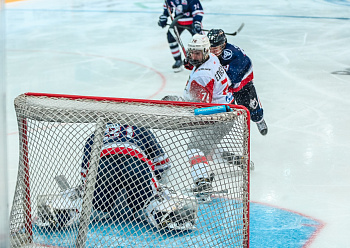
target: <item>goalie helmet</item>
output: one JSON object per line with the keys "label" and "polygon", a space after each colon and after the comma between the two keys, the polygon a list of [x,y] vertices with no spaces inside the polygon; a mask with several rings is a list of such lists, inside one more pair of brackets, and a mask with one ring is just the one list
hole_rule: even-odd
{"label": "goalie helmet", "polygon": [[222,29],[211,29],[207,35],[209,39],[211,48],[210,47],[210,51],[216,55],[216,56],[220,56],[227,42],[227,39],[225,33]]}
{"label": "goalie helmet", "polygon": [[[188,52],[187,50],[188,55],[189,63],[196,67],[197,67],[204,63],[209,57],[210,47],[210,43],[208,38],[206,35],[196,34],[192,37],[192,39],[188,45]],[[202,55],[199,54],[198,51],[202,51]]]}

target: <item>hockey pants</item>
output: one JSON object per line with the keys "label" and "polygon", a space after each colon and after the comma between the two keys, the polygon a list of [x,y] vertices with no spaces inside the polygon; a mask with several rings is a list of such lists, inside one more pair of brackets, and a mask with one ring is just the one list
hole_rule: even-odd
{"label": "hockey pants", "polygon": [[251,116],[251,120],[254,122],[258,122],[263,119],[263,109],[259,99],[257,95],[255,87],[253,83],[253,81],[251,81],[245,85],[240,91],[236,92],[233,93],[233,94],[236,104],[245,106],[249,111]]}
{"label": "hockey pants", "polygon": [[[139,210],[144,207],[144,202],[153,195],[152,181],[153,173],[152,173],[149,165],[138,158],[127,155],[114,154],[103,157],[100,159],[97,178],[95,188],[93,202],[94,209],[106,212],[113,210],[122,206],[129,208],[134,212]],[[115,206],[117,202],[119,206]]]}

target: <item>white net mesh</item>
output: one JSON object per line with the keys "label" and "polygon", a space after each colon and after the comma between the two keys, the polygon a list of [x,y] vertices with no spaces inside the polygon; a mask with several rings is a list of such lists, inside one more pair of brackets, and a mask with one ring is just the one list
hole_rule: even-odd
{"label": "white net mesh", "polygon": [[15,106],[18,120],[20,143],[20,158],[17,183],[10,219],[11,247],[51,246],[58,247],[247,247],[249,234],[249,116],[246,110],[231,106],[234,111],[206,116],[193,114],[194,109],[202,105],[186,103],[169,103],[157,101],[132,101],[113,99],[104,100],[85,97],[64,97],[36,96],[28,94],[16,97]]}

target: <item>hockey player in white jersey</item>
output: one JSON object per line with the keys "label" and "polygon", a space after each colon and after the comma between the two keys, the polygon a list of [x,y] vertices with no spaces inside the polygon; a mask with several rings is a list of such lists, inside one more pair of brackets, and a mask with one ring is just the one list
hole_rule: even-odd
{"label": "hockey player in white jersey", "polygon": [[[148,129],[131,126],[108,123],[106,129],[101,150],[94,192],[89,192],[94,195],[92,199],[93,211],[92,219],[99,220],[106,219],[133,220],[138,219],[146,221],[158,229],[192,230],[195,226],[198,208],[195,199],[169,190],[157,181],[171,167],[171,163],[152,132]],[[95,136],[93,133],[85,144],[81,169],[82,185],[78,189],[66,189],[70,186],[61,186],[62,194],[57,200],[42,203],[39,209],[43,210],[39,213],[40,225],[55,225],[67,227],[71,226],[79,221],[83,196],[87,193],[84,185],[88,172],[91,159],[92,147],[95,141]],[[59,176],[59,185],[65,184]],[[60,216],[54,214],[60,212]]]}
{"label": "hockey player in white jersey", "polygon": [[[195,34],[188,45],[187,53],[189,62],[194,67],[187,82],[184,92],[184,97],[186,101],[191,101],[209,103],[231,104],[234,100],[232,94],[228,90],[231,83],[224,69],[221,65],[219,59],[215,55],[210,53],[210,42],[206,35]],[[194,182],[193,191],[198,192],[208,191],[212,190],[212,182],[215,176],[209,171],[208,158],[220,152],[220,157],[224,151],[220,150],[217,146],[222,138],[230,131],[231,127],[225,125],[215,126],[215,130],[211,127],[201,129],[193,132],[188,148],[187,154],[189,158],[191,167],[191,174]],[[212,141],[209,143],[205,141],[210,140]]]}
{"label": "hockey player in white jersey", "polygon": [[219,60],[215,55],[210,53],[210,42],[206,35],[195,34],[188,46],[188,57],[189,61],[194,67],[191,73],[185,88],[184,95],[185,100],[190,101],[212,103],[230,104],[233,100],[232,94],[227,91],[231,83],[224,69],[221,65]]}

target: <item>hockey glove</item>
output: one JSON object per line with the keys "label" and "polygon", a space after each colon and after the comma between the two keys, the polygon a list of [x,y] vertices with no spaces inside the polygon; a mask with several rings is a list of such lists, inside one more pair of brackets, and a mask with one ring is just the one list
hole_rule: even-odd
{"label": "hockey glove", "polygon": [[186,57],[183,62],[185,68],[189,70],[192,70],[194,66],[191,64],[190,64],[188,59]]}
{"label": "hockey glove", "polygon": [[199,33],[201,33],[202,27],[201,28],[201,23],[198,21],[194,21],[192,25],[192,31],[194,34]]}
{"label": "hockey glove", "polygon": [[167,16],[163,15],[162,14],[159,18],[158,25],[163,28],[167,25]]}

